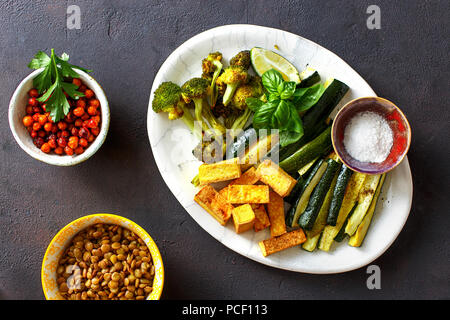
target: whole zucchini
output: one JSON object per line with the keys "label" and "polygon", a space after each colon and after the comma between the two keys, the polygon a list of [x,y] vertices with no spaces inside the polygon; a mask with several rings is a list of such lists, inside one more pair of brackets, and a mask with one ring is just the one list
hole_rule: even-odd
{"label": "whole zucchini", "polygon": [[327,167],[323,175],[314,190],[310,197],[308,205],[305,211],[301,215],[298,221],[298,223],[303,229],[307,230],[311,230],[317,217],[319,211],[322,205],[324,199],[332,183],[334,177],[340,166],[340,164],[332,159],[327,159]]}
{"label": "whole zucchini", "polygon": [[301,168],[317,157],[321,155],[331,147],[331,125],[326,130],[322,132],[319,136],[310,142],[305,145],[296,152],[289,157],[280,162],[279,166],[289,174],[293,174]]}
{"label": "whole zucchini", "polygon": [[333,192],[333,194],[327,219],[327,224],[332,226],[336,226],[336,223],[339,212],[345,193],[348,182],[353,172],[353,171],[343,164],[339,173],[337,182]]}

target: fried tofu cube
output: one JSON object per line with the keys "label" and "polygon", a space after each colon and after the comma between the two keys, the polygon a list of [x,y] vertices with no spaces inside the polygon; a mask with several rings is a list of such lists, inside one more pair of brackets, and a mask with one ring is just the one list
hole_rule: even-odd
{"label": "fried tofu cube", "polygon": [[304,243],[307,239],[302,229],[297,229],[287,233],[286,233],[278,237],[272,238],[258,242],[263,255],[265,257],[272,254],[292,247]]}
{"label": "fried tofu cube", "polygon": [[255,218],[254,229],[255,232],[258,232],[270,226],[270,221],[264,206],[263,204],[251,204],[251,206],[255,214]]}
{"label": "fried tofu cube", "polygon": [[[256,169],[253,167],[251,167],[238,178],[230,182],[229,185],[253,185],[259,180],[257,176],[256,175]],[[228,198],[228,191],[227,187],[225,187],[219,191],[220,194],[226,198]]]}
{"label": "fried tofu cube", "polygon": [[194,197],[195,201],[215,218],[221,225],[225,225],[230,218],[233,210],[233,206],[228,203],[214,188],[209,185],[207,185],[200,190]]}
{"label": "fried tofu cube", "polygon": [[228,191],[228,203],[235,204],[240,204],[263,203],[269,203],[269,187],[266,185],[230,185],[227,187]]}
{"label": "fried tofu cube", "polygon": [[256,174],[260,180],[264,183],[268,185],[278,194],[283,198],[287,196],[292,190],[297,182],[296,180],[287,173],[271,160],[265,160],[257,167]]}
{"label": "fried tofu cube", "polygon": [[255,216],[254,212],[252,208],[249,204],[245,204],[240,206],[233,209],[232,211],[232,215],[236,232],[237,233],[241,233],[249,230],[252,229],[255,221]]}
{"label": "fried tofu cube", "polygon": [[204,164],[200,165],[199,170],[199,177],[200,185],[204,185],[212,183],[224,181],[231,180],[241,177],[241,172],[240,165],[236,163],[230,162],[220,162],[218,163],[208,164]]}
{"label": "fried tofu cube", "polygon": [[267,209],[269,217],[270,222],[270,226],[271,236],[274,237],[279,236],[287,232],[286,227],[284,211],[284,202],[282,198],[274,191],[270,191],[269,198],[269,202],[267,205]]}
{"label": "fried tofu cube", "polygon": [[256,170],[255,167],[252,167],[246,171],[238,178],[232,181],[231,181],[229,185],[254,185],[259,179],[256,174]]}

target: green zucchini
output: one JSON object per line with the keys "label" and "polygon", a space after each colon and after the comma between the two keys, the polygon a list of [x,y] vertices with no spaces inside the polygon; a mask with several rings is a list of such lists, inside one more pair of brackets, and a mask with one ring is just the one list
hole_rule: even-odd
{"label": "green zucchini", "polygon": [[291,155],[317,134],[317,127],[323,124],[328,117],[339,102],[345,95],[348,92],[349,88],[346,84],[336,79],[330,78],[324,84],[325,90],[317,103],[305,113],[302,119],[304,131],[304,136],[296,142],[285,147],[280,150],[280,162]]}
{"label": "green zucchini", "polygon": [[328,225],[324,228],[319,244],[319,249],[325,251],[329,251],[334,239],[339,232],[346,219],[348,215],[351,211],[358,199],[359,194],[366,177],[366,174],[356,173],[352,175],[352,176],[348,184],[337,219],[336,226],[332,226]]}
{"label": "green zucchini", "polygon": [[292,205],[292,203],[293,205],[300,195],[301,191],[302,190],[305,183],[305,179],[300,175],[297,179],[297,180],[296,184],[292,190],[289,195],[284,198],[284,201]]}
{"label": "green zucchini", "polygon": [[309,176],[314,167],[314,166],[318,160],[318,158],[316,158],[305,166],[300,170],[299,171],[299,177],[297,178],[297,182],[290,194],[286,197],[284,198],[284,202],[285,201],[292,205],[295,204],[295,203],[300,196],[304,185],[308,176]]}
{"label": "green zucchini", "polygon": [[378,185],[380,180],[381,175],[368,175],[365,181],[358,200],[358,205],[355,210],[355,211],[349,220],[347,225],[344,232],[351,236],[355,233],[357,228],[364,218],[368,210],[373,199]]}
{"label": "green zucchini", "polygon": [[307,173],[312,167],[315,163],[317,161],[318,157],[316,158],[315,159],[311,161],[300,169],[298,172],[300,176],[305,176]]}
{"label": "green zucchini", "polygon": [[320,233],[310,238],[308,237],[306,241],[302,244],[302,248],[307,251],[311,252],[314,251],[320,238],[321,234]]}
{"label": "green zucchini", "polygon": [[307,207],[300,217],[298,223],[304,230],[311,230],[313,226],[322,205],[325,197],[330,188],[334,177],[340,166],[340,164],[332,159],[327,159],[327,167],[323,175],[311,195]]}
{"label": "green zucchini", "polygon": [[297,151],[289,157],[280,162],[279,166],[289,174],[294,174],[301,168],[317,157],[321,155],[331,147],[331,126],[330,126],[324,131],[316,138],[302,147]]}
{"label": "green zucchini", "polygon": [[339,173],[335,188],[334,189],[329,211],[328,213],[327,222],[328,225],[335,226],[340,208],[345,194],[346,188],[350,178],[353,173],[353,171],[343,164]]}
{"label": "green zucchini", "polygon": [[297,87],[304,88],[309,87],[317,83],[321,80],[319,73],[314,69],[308,66],[305,70],[300,73],[300,77],[301,81],[297,86]]}
{"label": "green zucchini", "polygon": [[319,182],[327,167],[327,163],[322,160],[317,163],[315,167],[306,181],[300,196],[297,200],[295,204],[290,208],[286,217],[287,221],[286,222],[288,226],[294,227],[298,227],[298,220],[301,214],[306,208],[308,204],[310,196],[316,186]]}
{"label": "green zucchini", "polygon": [[360,247],[366,235],[374,214],[378,199],[383,185],[385,180],[386,174],[383,174],[381,178],[371,204],[363,220],[357,229],[353,236],[352,235],[347,243],[351,246],[356,247]]}
{"label": "green zucchini", "polygon": [[338,242],[342,242],[346,235],[345,231],[345,227],[347,226],[349,219],[353,214],[357,206],[357,202],[350,212],[344,222],[344,223],[336,236],[335,235],[334,241]]}
{"label": "green zucchini", "polygon": [[337,180],[337,174],[336,174],[332,182],[331,186],[326,195],[315,222],[312,229],[308,231],[308,230],[305,231],[306,235],[310,238],[315,236],[318,234],[320,234],[325,227],[329,208],[330,206],[333,190]]}

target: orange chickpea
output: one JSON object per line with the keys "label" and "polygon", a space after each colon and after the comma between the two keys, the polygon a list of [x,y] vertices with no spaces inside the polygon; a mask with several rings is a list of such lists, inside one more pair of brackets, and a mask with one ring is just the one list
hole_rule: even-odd
{"label": "orange chickpea", "polygon": [[89,134],[88,141],[89,142],[93,142],[95,138],[95,137],[92,133],[90,136]]}
{"label": "orange chickpea", "polygon": [[38,120],[41,125],[42,126],[46,124],[48,119],[47,120],[47,116],[44,115],[40,115],[39,118],[39,120]]}
{"label": "orange chickpea", "polygon": [[34,131],[39,131],[41,127],[41,124],[38,122],[34,122],[32,126]]}
{"label": "orange chickpea", "polygon": [[61,155],[63,154],[64,150],[63,148],[58,146],[58,147],[55,148],[54,151],[56,154]]}
{"label": "orange chickpea", "polygon": [[53,124],[49,122],[48,122],[44,124],[44,129],[47,133],[48,132],[52,131],[53,127]]}
{"label": "orange chickpea", "polygon": [[71,149],[76,149],[78,146],[79,142],[79,138],[75,136],[72,136],[69,138],[68,145]]}
{"label": "orange chickpea", "polygon": [[100,128],[96,127],[97,128],[93,128],[90,130],[91,132],[94,136],[98,136],[100,132]]}
{"label": "orange chickpea", "polygon": [[77,100],[76,105],[77,108],[85,108],[86,106],[86,101],[82,99],[78,99],[80,100]]}
{"label": "orange chickpea", "polygon": [[64,148],[64,152],[68,155],[73,155],[74,152],[73,149],[67,146]]}
{"label": "orange chickpea", "polygon": [[72,81],[72,83],[78,87],[80,87],[82,83],[80,79],[76,78],[75,77]]}
{"label": "orange chickpea", "polygon": [[89,105],[97,108],[100,106],[100,103],[98,99],[90,99],[89,101]]}
{"label": "orange chickpea", "polygon": [[93,98],[94,94],[95,95],[93,91],[89,89],[87,89],[84,93],[86,98],[89,99]]}
{"label": "orange chickpea", "polygon": [[88,145],[88,141],[84,138],[80,138],[79,141],[79,145],[83,147],[87,147]]}
{"label": "orange chickpea", "polygon": [[33,107],[29,105],[26,107],[26,113],[30,115],[33,114]]}
{"label": "orange chickpea", "polygon": [[95,116],[97,113],[97,108],[93,107],[94,106],[89,106],[87,111],[89,115]]}
{"label": "orange chickpea", "polygon": [[57,144],[55,139],[50,139],[48,142],[49,146],[53,149],[57,148]]}
{"label": "orange chickpea", "polygon": [[74,124],[76,128],[77,127],[81,127],[83,123],[83,120],[81,119],[76,119]]}
{"label": "orange chickpea", "polygon": [[44,143],[41,147],[41,150],[45,153],[49,153],[51,150],[51,148],[49,144],[48,143]]}
{"label": "orange chickpea", "polygon": [[80,146],[78,147],[74,150],[76,154],[82,154],[84,151],[83,147]]}
{"label": "orange chickpea", "polygon": [[30,116],[25,116],[23,119],[23,124],[27,127],[29,127],[33,125],[33,121],[34,122],[32,117]]}
{"label": "orange chickpea", "polygon": [[78,107],[73,110],[74,115],[78,117],[82,117],[84,115],[85,111],[83,107]]}
{"label": "orange chickpea", "polygon": [[58,122],[57,127],[58,125],[58,129],[62,130],[66,130],[67,128],[67,123],[63,121],[59,121],[61,122]]}

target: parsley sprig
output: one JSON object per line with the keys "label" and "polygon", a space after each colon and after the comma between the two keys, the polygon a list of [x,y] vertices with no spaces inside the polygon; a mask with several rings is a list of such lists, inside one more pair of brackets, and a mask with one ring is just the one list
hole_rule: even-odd
{"label": "parsley sprig", "polygon": [[73,83],[64,81],[67,78],[79,78],[79,74],[73,70],[78,69],[88,73],[92,71],[69,63],[69,54],[63,53],[59,58],[54,52],[52,48],[50,58],[44,51],[39,51],[31,61],[27,67],[34,69],[44,68],[44,70],[33,79],[33,85],[42,96],[36,100],[46,103],[46,111],[50,112],[50,116],[53,121],[57,122],[64,118],[69,112],[70,106],[64,92],[73,99],[78,99],[85,95],[77,90],[79,88]]}

